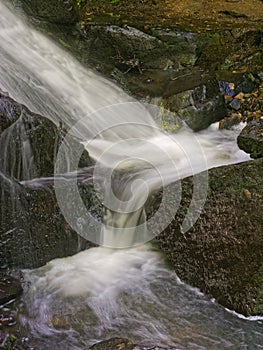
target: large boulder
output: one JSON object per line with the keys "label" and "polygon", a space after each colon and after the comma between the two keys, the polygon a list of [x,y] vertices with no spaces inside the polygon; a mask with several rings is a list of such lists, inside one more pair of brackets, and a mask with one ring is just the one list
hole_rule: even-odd
{"label": "large boulder", "polygon": [[[207,200],[199,218],[194,226],[184,234],[180,228],[191,200],[192,194],[193,178],[183,179],[183,200],[174,220],[169,225],[157,238],[161,248],[170,260],[178,276],[186,282],[197,287],[226,307],[246,315],[258,314],[263,315],[263,229],[263,158],[251,162],[217,168],[209,171],[209,184]],[[170,200],[175,202],[177,198],[171,189]]]}
{"label": "large boulder", "polygon": [[18,0],[20,1],[25,12],[29,15],[37,18],[43,20],[53,23],[62,24],[71,24],[77,22],[78,18],[77,12],[75,6],[75,0]]}
{"label": "large boulder", "polygon": [[248,124],[241,132],[237,140],[239,148],[250,154],[252,158],[259,158],[263,157],[263,119],[259,118],[248,123]]}

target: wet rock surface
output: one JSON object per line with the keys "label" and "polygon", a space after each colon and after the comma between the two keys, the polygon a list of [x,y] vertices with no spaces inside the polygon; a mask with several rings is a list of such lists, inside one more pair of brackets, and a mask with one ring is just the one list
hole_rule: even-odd
{"label": "wet rock surface", "polygon": [[[0,277],[0,305],[1,305],[15,298],[21,294],[22,294],[23,290],[20,282],[16,278],[9,276],[2,276],[4,277]],[[8,321],[4,321],[4,317],[0,318],[0,324],[3,324]]]}
{"label": "wet rock surface", "polygon": [[121,350],[119,349],[128,350],[183,350],[178,348],[173,347],[165,348],[157,346],[149,347],[136,344],[135,344],[130,340],[132,339],[118,338],[113,338],[108,340],[100,342],[92,346],[87,350]]}
{"label": "wet rock surface", "polygon": [[29,15],[37,18],[43,20],[48,21],[52,23],[66,24],[70,24],[74,23],[78,20],[78,16],[75,7],[75,1],[71,0],[19,0],[18,3],[20,3],[24,11]]}
{"label": "wet rock surface", "polygon": [[[5,94],[0,92],[0,146],[1,150],[0,157],[0,171],[12,176],[18,180],[28,180],[34,178],[53,176],[56,157],[58,151],[61,144],[64,140],[65,132],[48,119],[31,112],[24,106],[18,103]],[[82,145],[72,139],[65,155],[65,163],[67,157],[74,157],[78,150],[82,152],[79,166],[82,167],[91,165],[91,161],[88,154]]]}
{"label": "wet rock surface", "polygon": [[[74,254],[91,245],[83,238],[79,237],[75,231],[70,228],[59,209],[54,189],[54,164],[58,147],[64,139],[64,132],[55,126],[52,122],[45,118],[31,113],[28,109],[14,101],[8,96],[0,94],[0,123],[1,127],[0,142],[1,146],[0,163],[0,191],[1,197],[0,216],[1,220],[0,235],[0,264],[12,267],[31,268],[40,266],[57,257],[62,257]],[[74,158],[74,152],[83,151],[83,146],[71,138],[65,149],[65,173],[72,170],[67,160],[69,155]],[[91,207],[96,201],[91,193],[92,186],[84,183],[82,190],[85,203]],[[88,153],[84,150],[79,165],[81,167],[90,165],[90,159]],[[37,181],[26,185],[21,184],[18,180],[29,180],[33,178],[47,177],[46,182],[42,183]],[[65,193],[71,192],[68,181],[64,182]]]}
{"label": "wet rock surface", "polygon": [[[63,257],[75,254],[80,251],[94,245],[82,238],[72,229],[64,218],[59,208],[53,186],[53,180],[51,177],[49,185],[24,186],[0,172],[0,186],[1,200],[4,205],[1,205],[0,252],[0,261],[2,265],[7,265],[10,267],[29,268],[33,268],[41,266],[55,258]],[[83,190],[85,194],[85,204],[91,207],[95,201],[91,194],[92,188],[87,185],[83,185]],[[70,195],[70,191],[74,190],[67,181],[65,185],[65,196]],[[72,210],[72,202],[69,202],[69,205]],[[74,207],[77,213],[78,208]],[[98,212],[95,207],[94,212]],[[80,216],[76,216],[77,221]]]}
{"label": "wet rock surface", "polygon": [[[187,233],[182,233],[180,228],[191,201],[193,185],[191,178],[183,180],[183,199],[175,218],[171,223],[157,238],[161,248],[170,260],[178,276],[188,283],[199,288],[204,292],[214,298],[224,306],[246,315],[258,314],[263,315],[262,291],[263,241],[263,234],[262,230],[263,224],[262,212],[263,206],[263,159],[251,162],[213,169],[209,171],[209,184],[207,200],[199,218],[193,227]],[[170,200],[176,201],[176,193],[171,193]]]}
{"label": "wet rock surface", "polygon": [[248,124],[242,131],[238,137],[237,141],[238,143],[239,148],[250,154],[252,158],[259,158],[263,157],[263,119],[259,118],[261,119],[254,120],[248,123]]}
{"label": "wet rock surface", "polygon": [[[218,83],[216,79],[201,79],[198,86],[190,90],[183,91],[172,95],[172,89],[167,88],[167,97],[157,99],[157,104],[162,107],[170,111],[175,112],[176,116],[182,120],[194,131],[198,131],[206,128],[213,123],[222,119],[226,114],[226,106],[222,95],[219,89]],[[170,122],[166,121],[169,124],[173,124]],[[155,102],[153,99],[151,102]]]}

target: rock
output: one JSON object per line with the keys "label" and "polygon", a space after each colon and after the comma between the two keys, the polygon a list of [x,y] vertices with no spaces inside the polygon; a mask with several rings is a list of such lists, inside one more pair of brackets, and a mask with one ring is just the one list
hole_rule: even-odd
{"label": "rock", "polygon": [[[35,183],[30,187],[23,186],[14,179],[0,172],[0,192],[1,204],[0,215],[1,219],[0,234],[0,260],[2,265],[6,265],[10,267],[27,268],[35,268],[43,265],[52,259],[72,255],[82,250],[95,245],[78,235],[69,225],[62,215],[58,206],[57,200],[52,186],[52,179],[47,179],[51,184]],[[94,212],[99,212],[91,206],[97,201],[92,194],[92,186],[87,184],[83,184],[82,193],[83,199],[87,208]],[[72,201],[70,194],[71,188],[70,181],[65,182],[65,196],[69,196],[68,202],[69,210],[79,211]]]}
{"label": "rock", "polygon": [[[10,300],[14,299],[21,294],[22,294],[23,290],[20,282],[15,278],[10,276],[2,277],[0,279],[0,305],[4,304]],[[0,324],[4,324],[4,318],[0,319]]]}
{"label": "rock", "polygon": [[84,40],[89,62],[95,61],[96,63],[101,62],[104,64],[110,65],[121,70],[123,73],[128,72],[129,69],[139,73],[140,67],[147,69],[151,68],[158,69],[165,69],[167,65],[168,60],[172,59],[171,66],[176,65],[175,58],[168,50],[168,46],[156,37],[155,37],[135,28],[127,26],[123,27],[120,27],[112,25],[86,25],[82,30],[82,34],[84,30],[85,37]]}
{"label": "rock", "polygon": [[[182,233],[180,228],[192,196],[192,177],[182,181],[183,193],[181,205],[174,219],[170,224],[157,238],[163,251],[169,259],[179,277],[189,284],[199,288],[204,292],[215,299],[224,306],[245,315],[263,315],[263,282],[262,278],[263,264],[263,219],[262,215],[263,205],[263,158],[250,162],[213,169],[209,171],[209,181],[208,196],[204,207],[199,218],[193,227],[187,233]],[[171,189],[170,199],[173,203],[177,199]]]}
{"label": "rock", "polygon": [[[189,89],[189,90],[182,91],[172,95],[172,84],[168,85],[166,92],[163,97],[157,100],[157,104],[166,109],[175,113],[176,117],[177,117],[186,122],[186,123],[192,130],[197,131],[207,128],[211,124],[224,118],[226,114],[226,107],[223,96],[220,91],[216,79],[206,79],[208,80],[199,79],[199,87],[196,80],[193,84],[193,87],[190,91],[189,87],[192,85],[183,85]],[[165,120],[167,124],[172,126],[173,120],[169,121]],[[179,84],[181,88],[184,86]]]}
{"label": "rock", "polygon": [[235,99],[237,99],[242,100],[244,97],[244,93],[243,92],[239,92],[235,97]]}
{"label": "rock", "polygon": [[241,106],[241,102],[240,99],[236,98],[234,98],[229,104],[230,107],[235,110],[239,110]]}
{"label": "rock", "polygon": [[[231,30],[219,31],[215,33],[208,33],[203,35],[204,43],[198,46],[198,54],[199,56],[196,62],[197,65],[205,69],[209,68],[209,70],[231,70],[237,72],[242,71],[245,66],[245,71],[258,72],[262,71],[263,66],[262,66],[261,37],[260,31],[254,30],[246,30],[239,29],[235,30]],[[247,87],[249,91],[253,86],[250,84],[243,84],[239,91]],[[247,48],[247,50],[243,50],[243,46]]]}
{"label": "rock", "polygon": [[220,119],[219,125],[219,129],[231,129],[233,126],[238,124],[242,121],[243,117],[240,113],[231,113],[231,115],[230,116],[225,118],[221,120]]}
{"label": "rock", "polygon": [[247,94],[245,93],[250,93],[254,91],[257,87],[257,83],[253,80],[251,80],[251,76],[250,75],[246,76],[245,74],[243,81],[239,84],[237,86],[235,89],[235,90],[237,93],[241,92]]}
{"label": "rock", "polygon": [[136,344],[133,343],[131,339],[121,338],[113,338],[108,340],[100,342],[92,346],[87,350],[183,350],[175,347],[165,348],[157,346],[151,346],[149,347]]}
{"label": "rock", "polygon": [[75,8],[75,0],[18,0],[20,1],[25,12],[29,15],[37,18],[43,20],[53,23],[62,24],[69,24],[76,23],[78,19],[77,12]]}
{"label": "rock", "polygon": [[[0,157],[0,171],[1,171],[19,180],[28,180],[33,178],[53,176],[56,157],[59,148],[64,139],[65,132],[57,127],[55,124],[48,119],[31,112],[24,106],[11,99],[10,97],[0,93],[0,146],[1,150]],[[92,163],[87,152],[82,145],[72,139],[73,148],[68,147],[67,153],[73,157],[77,150],[83,151],[79,166],[82,167],[90,166]]]}
{"label": "rock", "polygon": [[232,83],[224,81],[219,81],[219,84],[220,90],[224,95],[229,96],[234,96],[235,92],[234,91],[235,86],[234,83]]}
{"label": "rock", "polygon": [[1,89],[0,92],[0,135],[1,135],[3,131],[13,124],[21,116],[22,110],[22,106],[18,103],[13,100],[5,93],[1,92]]}
{"label": "rock", "polygon": [[238,137],[237,141],[239,148],[250,154],[252,158],[259,158],[263,157],[263,119],[259,118],[248,123],[246,127],[243,129]]}

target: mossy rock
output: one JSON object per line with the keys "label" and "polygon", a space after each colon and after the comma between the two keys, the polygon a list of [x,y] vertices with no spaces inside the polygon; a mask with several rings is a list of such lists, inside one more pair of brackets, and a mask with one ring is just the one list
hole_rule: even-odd
{"label": "mossy rock", "polygon": [[69,24],[76,23],[78,19],[76,8],[76,4],[74,0],[19,0],[23,8],[28,15],[53,23],[62,24]]}
{"label": "mossy rock", "polygon": [[238,143],[239,148],[250,154],[252,158],[259,158],[263,157],[263,119],[260,118],[252,121],[244,128],[238,137],[237,141]]}

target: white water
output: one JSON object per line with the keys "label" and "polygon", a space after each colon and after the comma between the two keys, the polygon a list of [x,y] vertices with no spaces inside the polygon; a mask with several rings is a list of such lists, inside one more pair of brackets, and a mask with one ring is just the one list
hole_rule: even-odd
{"label": "white water", "polygon": [[38,349],[50,349],[55,343],[58,350],[71,349],[77,350],[84,349],[97,341],[117,336],[124,336],[132,338],[136,342],[150,346],[156,345],[173,346],[187,350],[209,350],[242,349],[253,350],[262,349],[263,339],[262,331],[263,319],[259,318],[255,321],[243,320],[214,303],[197,290],[182,283],[175,274],[165,263],[162,256],[149,245],[145,245],[138,248],[133,248],[126,250],[112,250],[105,248],[93,248],[69,258],[55,260],[40,269],[25,272],[25,279],[31,282],[29,289],[24,295],[24,301],[28,308],[21,316],[21,324],[30,331]]}
{"label": "white water", "polygon": [[[112,250],[104,248],[95,248],[70,258],[53,261],[43,268],[25,272],[25,279],[31,282],[29,289],[23,296],[28,311],[21,312],[21,331],[31,335],[39,349],[83,349],[95,341],[118,335],[127,336],[144,343],[182,346],[186,349],[262,349],[262,326],[261,319],[251,323],[237,318],[206,298],[201,293],[182,284],[156,251],[150,245],[126,250]],[[128,103],[134,101],[113,84],[83,67],[68,54],[42,35],[25,25],[0,2],[0,87],[17,100],[26,105],[33,111],[44,115],[56,122],[63,121],[82,140],[93,157],[111,168],[135,170],[135,180],[143,180],[142,187],[138,181],[132,191],[137,200],[147,184],[149,193],[162,182],[166,184],[172,181],[214,166],[247,160],[248,156],[239,150],[235,144],[236,132],[214,130],[215,126],[194,136],[192,132],[186,129],[174,136],[162,134],[156,127],[156,123],[144,107],[136,103]],[[129,211],[137,202],[133,200],[132,205],[123,209]],[[119,226],[128,224],[125,218]],[[74,127],[75,122],[82,119],[81,123]],[[123,200],[128,196],[125,189]],[[114,223],[118,221],[115,216]]]}

